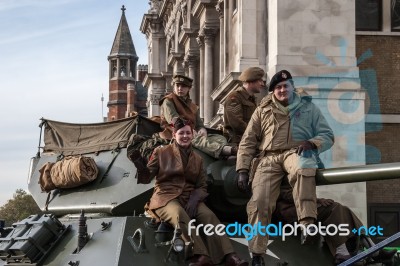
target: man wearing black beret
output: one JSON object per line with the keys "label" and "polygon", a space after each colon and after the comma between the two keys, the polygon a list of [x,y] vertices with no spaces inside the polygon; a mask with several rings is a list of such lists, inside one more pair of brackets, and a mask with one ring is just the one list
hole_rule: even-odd
{"label": "man wearing black beret", "polygon": [[294,82],[293,82],[291,74],[286,70],[282,70],[278,72],[277,72],[272,78],[268,86],[268,88],[269,92],[273,92],[277,84],[283,81],[289,81],[292,87],[294,87]]}
{"label": "man wearing black beret", "polygon": [[256,93],[260,93],[265,86],[264,76],[265,74],[264,70],[258,67],[250,67],[243,71],[238,79],[242,82],[242,86],[231,92],[227,97],[224,103],[224,135],[226,136],[230,143],[234,143],[239,144],[241,138],[253,113],[257,106],[255,95]]}
{"label": "man wearing black beret", "polygon": [[[240,143],[238,153],[236,169],[239,174],[238,185],[240,190],[245,191],[252,190],[252,196],[247,205],[248,223],[254,225],[260,223],[265,227],[271,222],[271,218],[276,206],[276,202],[280,192],[280,185],[283,178],[286,174],[292,187],[298,220],[303,226],[302,243],[308,243],[315,228],[313,224],[317,217],[317,211],[315,177],[317,166],[317,154],[330,148],[334,142],[333,132],[320,110],[312,101],[312,97],[303,90],[295,89],[291,74],[285,69],[275,74],[270,81],[269,88],[270,93],[264,98],[253,114]],[[249,249],[253,254],[252,266],[260,266],[265,265],[262,256],[267,250],[268,236],[255,235],[249,242]],[[251,163],[255,157],[259,158],[258,163]]]}

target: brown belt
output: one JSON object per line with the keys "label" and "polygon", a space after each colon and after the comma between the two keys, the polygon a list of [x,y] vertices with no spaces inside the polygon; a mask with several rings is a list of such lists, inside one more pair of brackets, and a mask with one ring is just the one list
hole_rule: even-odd
{"label": "brown belt", "polygon": [[293,150],[294,153],[297,149],[297,147],[293,148],[285,149],[281,149],[269,150],[265,152],[265,155],[270,155],[281,154],[288,151]]}

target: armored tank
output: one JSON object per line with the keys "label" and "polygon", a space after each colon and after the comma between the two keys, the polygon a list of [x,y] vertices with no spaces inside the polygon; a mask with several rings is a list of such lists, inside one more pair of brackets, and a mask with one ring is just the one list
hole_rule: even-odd
{"label": "armored tank", "polygon": [[[74,124],[55,121],[42,118],[40,125],[39,150],[31,160],[28,187],[35,200],[44,213],[32,215],[8,228],[0,228],[0,265],[68,265],[72,266],[95,265],[107,266],[112,265],[124,266],[135,265],[185,265],[185,253],[190,247],[191,243],[185,243],[180,236],[180,228],[170,228],[166,223],[157,224],[144,214],[143,206],[151,197],[154,184],[137,184],[137,170],[126,154],[129,140],[132,135],[148,138],[161,130],[159,124],[140,116],[103,123],[89,124]],[[238,191],[236,184],[235,160],[216,160],[196,150],[203,157],[209,185],[209,196],[206,203],[224,223],[247,222],[245,208],[249,196]],[[40,173],[39,169],[48,162],[55,162],[66,156],[81,155],[93,158],[98,168],[97,178],[91,182],[74,188],[62,189],[54,189],[47,193],[43,192],[39,184]],[[267,265],[280,265],[311,266],[332,265],[332,257],[325,245],[301,246],[298,237],[289,237],[284,241],[278,237],[272,237],[265,257]],[[319,170],[317,176],[317,184],[322,185],[371,180],[396,178],[400,177],[400,163],[373,165]],[[235,250],[241,257],[251,261],[245,238],[239,234],[231,238]]]}

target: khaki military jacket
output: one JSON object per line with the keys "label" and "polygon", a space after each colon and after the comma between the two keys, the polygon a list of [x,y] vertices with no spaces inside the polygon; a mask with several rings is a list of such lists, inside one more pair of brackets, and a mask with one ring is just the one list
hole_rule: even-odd
{"label": "khaki military jacket", "polygon": [[288,150],[292,148],[298,147],[301,142],[307,140],[315,144],[319,152],[325,151],[333,145],[334,141],[334,137],[333,132],[320,110],[316,105],[312,103],[312,98],[303,89],[295,89],[294,93],[299,97],[298,105],[292,106],[287,115],[281,111],[273,101],[273,94],[268,94],[254,112],[240,143],[237,160],[236,170],[249,170],[251,160],[261,152]]}
{"label": "khaki military jacket", "polygon": [[165,206],[170,200],[177,199],[184,205],[186,205],[191,193],[197,189],[203,199],[208,195],[207,192],[206,177],[203,168],[203,162],[201,157],[192,150],[189,154],[187,159],[188,163],[184,166],[178,144],[174,143],[156,148],[153,153],[147,166],[150,171],[150,177],[156,177],[155,188],[148,207],[150,209],[156,209]]}
{"label": "khaki military jacket", "polygon": [[229,94],[224,104],[224,132],[225,136],[229,139],[229,142],[235,143],[239,143],[242,136],[246,129],[247,125],[251,118],[251,117],[257,106],[256,99],[247,92],[245,88],[240,87]]}

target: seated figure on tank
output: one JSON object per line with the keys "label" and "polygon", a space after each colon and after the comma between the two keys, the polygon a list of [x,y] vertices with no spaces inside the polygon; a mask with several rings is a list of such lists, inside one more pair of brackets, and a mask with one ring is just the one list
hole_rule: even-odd
{"label": "seated figure on tank", "polygon": [[202,234],[196,236],[196,230],[192,230],[190,237],[188,233],[188,225],[191,220],[195,218],[197,224],[211,224],[216,225],[221,223],[216,216],[203,202],[208,194],[207,192],[206,177],[203,168],[203,159],[192,150],[193,129],[191,121],[185,120],[179,118],[174,122],[173,133],[173,140],[172,144],[167,145],[156,148],[151,156],[147,166],[149,170],[149,175],[140,177],[137,183],[149,183],[152,178],[156,177],[155,188],[152,197],[145,207],[146,211],[157,220],[167,222],[175,227],[178,225],[182,231],[182,237],[187,242],[193,240],[193,256],[190,260],[189,266],[210,265],[224,263],[228,266],[245,266],[249,264],[238,257],[235,253],[229,238],[225,235],[221,236],[215,234],[210,236],[206,236]]}
{"label": "seated figure on tank", "polygon": [[[316,155],[329,149],[334,144],[334,137],[333,132],[319,108],[312,101],[312,97],[303,90],[295,87],[291,74],[286,70],[281,70],[272,77],[269,86],[269,93],[261,102],[254,112],[240,142],[237,158],[236,170],[239,174],[237,182],[239,190],[253,193],[247,205],[248,223],[252,225],[260,224],[269,225],[279,193],[282,178],[287,175],[293,188],[294,198],[296,202],[297,218],[303,229],[301,244],[308,244],[312,238],[308,233],[317,216],[315,179],[317,164]],[[252,262],[254,266],[261,266],[265,264],[262,255],[267,251],[268,234],[265,236],[255,235],[249,242],[249,249],[253,256]]]}
{"label": "seated figure on tank", "polygon": [[189,92],[192,86],[193,79],[182,75],[175,75],[172,82],[174,87],[174,91],[160,100],[160,108],[161,116],[149,118],[152,120],[159,122],[164,131],[154,134],[150,139],[133,133],[129,141],[127,154],[129,159],[134,163],[137,170],[138,176],[144,176],[148,175],[148,170],[146,166],[149,156],[154,148],[158,146],[167,144],[171,141],[174,121],[178,118],[185,119],[191,121],[194,129],[194,135],[192,139],[192,143],[193,147],[216,159],[226,158],[237,154],[237,146],[229,146],[226,139],[223,135],[213,134],[208,134],[200,115],[198,106],[192,102],[189,96]]}
{"label": "seated figure on tank", "polygon": [[235,155],[237,154],[237,148],[227,145],[227,141],[224,136],[216,134],[207,134],[207,131],[200,116],[199,107],[191,101],[189,94],[193,81],[191,78],[181,75],[174,75],[172,82],[174,87],[173,92],[167,95],[160,100],[161,125],[164,129],[164,136],[170,139],[171,135],[173,120],[179,117],[191,121],[194,127],[195,135],[192,141],[192,146],[217,159],[228,156]]}
{"label": "seated figure on tank", "polygon": [[[346,260],[350,259],[352,255],[355,255],[357,250],[357,236],[351,232],[351,228],[359,228],[363,226],[362,222],[359,219],[348,207],[336,202],[331,199],[317,198],[317,223],[320,222],[322,226],[347,224],[350,231],[349,235],[342,236],[338,234],[324,236],[324,239],[334,259],[335,265],[339,264]],[[280,189],[280,194],[277,201],[275,211],[273,215],[273,223],[281,222],[291,224],[297,221],[297,216],[295,204],[293,197],[293,189],[289,184],[288,179],[284,177]],[[375,262],[383,262],[392,259],[396,252],[396,250],[387,251],[382,249],[373,254],[371,258]],[[361,245],[367,248],[375,245],[369,236],[361,235],[360,238]]]}

